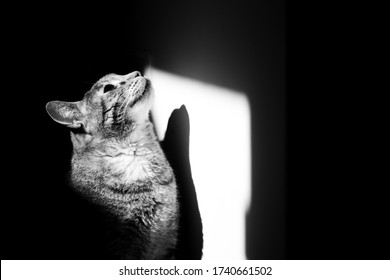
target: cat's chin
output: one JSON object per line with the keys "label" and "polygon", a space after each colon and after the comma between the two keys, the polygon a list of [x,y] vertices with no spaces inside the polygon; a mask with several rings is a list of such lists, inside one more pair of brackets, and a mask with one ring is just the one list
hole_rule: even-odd
{"label": "cat's chin", "polygon": [[147,78],[146,81],[145,87],[143,91],[139,96],[135,102],[131,107],[127,109],[127,117],[133,121],[140,123],[141,123],[149,119],[149,112],[151,109],[153,104],[154,98],[154,92],[150,82]]}
{"label": "cat's chin", "polygon": [[[145,78],[145,83],[143,91],[142,91],[137,99],[138,100],[134,103],[135,105],[138,103],[148,103],[151,98],[152,100],[153,91],[152,89],[150,80],[149,80]],[[144,104],[143,106],[145,106]]]}
{"label": "cat's chin", "polygon": [[131,105],[130,107],[132,107],[150,95],[151,87],[151,81],[144,77],[136,77],[137,81],[136,81],[131,85],[130,86],[128,90],[128,95],[133,95]]}

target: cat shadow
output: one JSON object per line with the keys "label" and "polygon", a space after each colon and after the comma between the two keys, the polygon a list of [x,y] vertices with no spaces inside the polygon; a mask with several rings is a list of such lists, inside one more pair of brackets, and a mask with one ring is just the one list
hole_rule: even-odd
{"label": "cat shadow", "polygon": [[195,187],[193,182],[189,157],[189,144],[190,122],[188,113],[186,108],[183,104],[179,109],[175,109],[171,114],[164,139],[160,144],[175,174],[178,190],[178,198],[180,207],[179,232],[178,245],[176,255],[176,259],[185,259],[190,260],[201,259],[202,255],[203,243],[202,223],[198,205]]}

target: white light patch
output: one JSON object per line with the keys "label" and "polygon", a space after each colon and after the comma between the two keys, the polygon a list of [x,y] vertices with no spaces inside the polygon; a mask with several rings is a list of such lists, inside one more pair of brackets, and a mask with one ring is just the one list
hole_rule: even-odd
{"label": "white light patch", "polygon": [[188,111],[190,122],[190,160],[193,179],[196,190],[203,227],[204,246],[203,251],[203,259],[245,259],[245,219],[250,201],[251,176],[250,147],[250,109],[248,99],[244,94],[187,78],[171,74],[151,67],[146,76],[150,78],[155,92],[155,100],[152,112],[158,136],[161,141],[164,137],[169,118],[173,110],[184,104]]}

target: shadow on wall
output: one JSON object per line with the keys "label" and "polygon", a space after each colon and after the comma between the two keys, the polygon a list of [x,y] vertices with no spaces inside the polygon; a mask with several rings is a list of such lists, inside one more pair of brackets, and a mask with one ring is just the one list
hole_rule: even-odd
{"label": "shadow on wall", "polygon": [[202,255],[203,241],[201,217],[199,211],[195,187],[193,182],[189,157],[189,144],[190,122],[187,109],[183,106],[173,111],[169,120],[167,129],[164,140],[160,143],[174,171],[176,178],[179,194],[180,215],[179,226],[179,236],[178,251],[176,257],[178,259],[201,259]]}

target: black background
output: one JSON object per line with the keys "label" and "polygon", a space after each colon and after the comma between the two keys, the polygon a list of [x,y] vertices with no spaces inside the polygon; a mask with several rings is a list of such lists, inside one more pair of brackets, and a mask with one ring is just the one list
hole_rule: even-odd
{"label": "black background", "polygon": [[386,226],[389,212],[385,192],[387,185],[380,179],[385,170],[379,160],[382,150],[377,150],[378,131],[368,119],[373,105],[367,101],[367,87],[360,75],[354,75],[361,67],[362,58],[356,61],[358,40],[354,33],[360,26],[345,19],[342,11],[321,5],[286,4],[282,1],[219,1],[107,2],[87,4],[58,1],[51,3],[17,3],[12,6],[5,6],[3,12],[12,15],[3,25],[2,52],[3,83],[2,98],[3,115],[2,132],[4,158],[2,187],[2,259],[53,259],[97,258],[95,244],[83,242],[88,238],[98,240],[93,227],[96,221],[88,221],[89,214],[83,203],[65,185],[71,149],[68,131],[51,120],[43,107],[50,100],[76,101],[102,75],[112,71],[122,74],[138,69],[147,63],[166,71],[244,92],[249,98],[251,110],[252,146],[252,204],[246,220],[247,257],[251,259],[389,259],[389,231]]}

